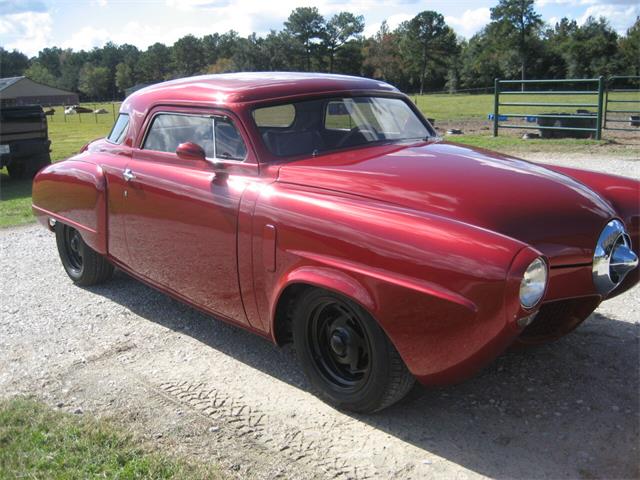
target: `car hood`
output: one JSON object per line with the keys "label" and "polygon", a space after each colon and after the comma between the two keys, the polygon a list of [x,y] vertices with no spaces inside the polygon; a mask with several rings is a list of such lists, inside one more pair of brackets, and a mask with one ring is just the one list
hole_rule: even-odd
{"label": "car hood", "polygon": [[610,204],[584,185],[568,177],[532,163],[491,152],[442,142],[423,142],[418,144],[374,146],[335,153],[287,163],[280,168],[278,181],[310,186],[353,194],[449,218],[493,231],[517,239],[533,246],[549,257],[552,266],[585,264],[592,261],[594,247],[601,231],[608,220],[617,215]]}

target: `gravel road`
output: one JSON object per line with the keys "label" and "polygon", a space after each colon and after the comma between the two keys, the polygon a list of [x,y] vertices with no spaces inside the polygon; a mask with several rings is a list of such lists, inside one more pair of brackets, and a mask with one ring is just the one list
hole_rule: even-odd
{"label": "gravel road", "polygon": [[[110,283],[92,288],[76,288],[66,276],[57,257],[54,236],[36,225],[0,230],[0,274],[3,299],[0,312],[0,396],[33,395],[60,409],[84,414],[115,417],[152,446],[218,462],[230,476],[240,478],[456,478],[639,478],[640,398],[640,288],[603,304],[576,332],[553,344],[533,349],[506,353],[477,377],[460,385],[436,389],[416,388],[404,402],[372,417],[339,413],[312,396],[290,348],[280,349],[259,338],[203,315],[118,272]],[[618,165],[626,173],[637,177],[637,163],[627,160]]]}

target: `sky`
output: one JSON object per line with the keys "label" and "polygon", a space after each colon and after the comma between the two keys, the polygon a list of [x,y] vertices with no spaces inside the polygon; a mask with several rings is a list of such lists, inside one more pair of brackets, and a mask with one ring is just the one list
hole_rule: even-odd
{"label": "sky", "polygon": [[[9,50],[17,49],[30,56],[35,56],[42,48],[55,46],[87,50],[111,41],[117,44],[129,43],[143,49],[156,42],[170,45],[183,35],[192,34],[199,37],[215,32],[222,33],[232,29],[245,36],[255,32],[260,35],[283,28],[283,23],[294,8],[302,6],[316,6],[325,19],[340,11],[348,11],[365,16],[365,35],[373,35],[385,19],[391,28],[425,10],[434,10],[443,14],[447,23],[461,36],[469,38],[489,22],[490,10],[498,0],[352,0],[348,2],[336,0],[128,0],[0,0],[0,45]],[[590,16],[607,18],[613,27],[622,35],[640,15],[640,0],[536,0],[536,9],[547,23],[552,24],[566,16],[582,23]]]}

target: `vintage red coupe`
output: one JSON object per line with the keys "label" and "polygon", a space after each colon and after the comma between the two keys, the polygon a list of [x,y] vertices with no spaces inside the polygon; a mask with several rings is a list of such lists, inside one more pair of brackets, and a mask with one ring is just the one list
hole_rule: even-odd
{"label": "vintage red coupe", "polygon": [[451,383],[465,379],[514,344],[543,343],[566,334],[587,318],[602,301],[628,289],[638,282],[637,256],[640,237],[639,181],[564,167],[545,167],[507,156],[444,142],[407,97],[390,85],[375,80],[335,75],[280,73],[241,73],[187,78],[147,87],[126,99],[109,137],[89,143],[74,157],[42,169],[33,182],[33,210],[41,222],[55,231],[61,262],[75,284],[89,285],[108,280],[115,267],[204,312],[242,327],[278,343],[293,341],[303,370],[322,398],[342,408],[363,412],[379,411],[404,397],[416,379],[425,384]]}

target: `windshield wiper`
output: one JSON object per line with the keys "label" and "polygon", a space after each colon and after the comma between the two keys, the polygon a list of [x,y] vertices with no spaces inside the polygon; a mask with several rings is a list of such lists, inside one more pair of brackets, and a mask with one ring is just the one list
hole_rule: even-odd
{"label": "windshield wiper", "polygon": [[424,141],[430,141],[430,140],[435,137],[428,136],[425,136],[421,137],[407,137],[395,139],[391,139],[389,140],[398,141],[419,140]]}

